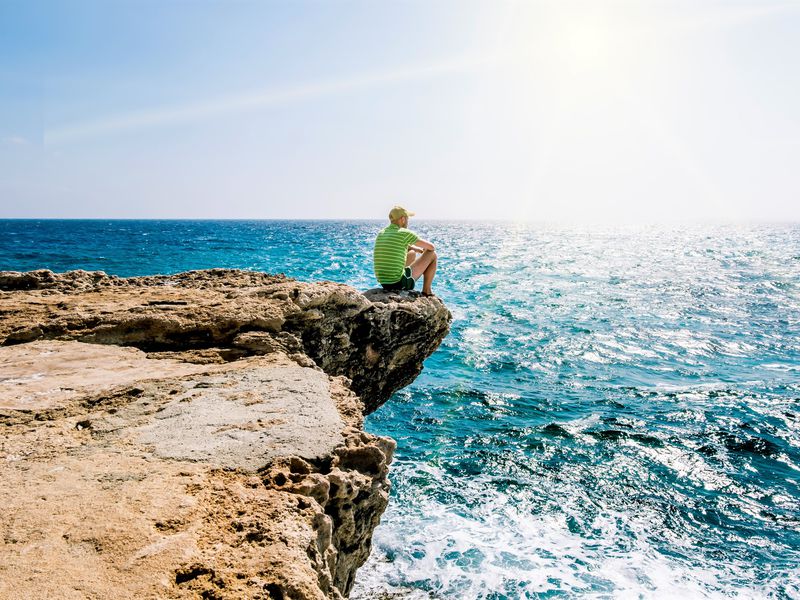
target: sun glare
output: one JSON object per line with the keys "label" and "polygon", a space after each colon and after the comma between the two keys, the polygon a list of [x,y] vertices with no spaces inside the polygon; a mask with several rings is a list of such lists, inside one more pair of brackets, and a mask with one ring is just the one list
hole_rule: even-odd
{"label": "sun glare", "polygon": [[614,88],[623,80],[638,60],[634,41],[635,29],[631,23],[621,15],[605,13],[589,5],[582,6],[582,10],[555,7],[544,16],[528,9],[526,4],[516,17],[509,43],[510,58],[518,77],[532,79],[532,85],[540,85],[544,82],[554,83],[571,95],[585,86]]}
{"label": "sun glare", "polygon": [[566,23],[562,31],[558,33],[555,42],[555,49],[560,58],[567,62],[566,66],[583,69],[595,69],[602,68],[610,62],[613,44],[613,40],[608,23],[595,19],[581,19],[572,21]]}

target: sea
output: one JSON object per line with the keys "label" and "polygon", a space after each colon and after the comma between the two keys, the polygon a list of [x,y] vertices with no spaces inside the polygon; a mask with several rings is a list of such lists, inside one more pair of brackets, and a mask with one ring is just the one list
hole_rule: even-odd
{"label": "sea", "polygon": [[[374,535],[371,557],[358,574],[352,599],[404,599],[511,600],[533,598],[800,598],[800,225],[567,226],[505,222],[412,221],[412,229],[436,244],[440,262],[433,289],[453,312],[452,332],[426,363],[421,376],[366,419],[367,431],[397,440],[390,504]],[[85,269],[130,276],[219,267],[261,270],[311,281],[332,280],[365,290],[375,286],[371,268],[371,245],[381,221],[228,221],[0,220],[0,270]]]}

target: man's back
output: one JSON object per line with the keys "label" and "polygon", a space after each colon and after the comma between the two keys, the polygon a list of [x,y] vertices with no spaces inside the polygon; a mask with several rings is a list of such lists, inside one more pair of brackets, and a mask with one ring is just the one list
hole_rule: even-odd
{"label": "man's back", "polygon": [[374,272],[379,284],[390,284],[399,281],[403,275],[409,246],[415,243],[419,238],[415,233],[394,223],[392,223],[378,233],[375,241],[374,254]]}

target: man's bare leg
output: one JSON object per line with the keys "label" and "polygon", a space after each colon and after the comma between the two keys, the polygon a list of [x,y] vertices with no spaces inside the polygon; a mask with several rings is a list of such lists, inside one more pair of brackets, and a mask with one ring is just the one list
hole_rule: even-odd
{"label": "man's bare leg", "polygon": [[405,266],[410,266],[415,261],[417,257],[417,253],[413,250],[409,250],[407,254],[406,263],[405,261]]}
{"label": "man's bare leg", "polygon": [[419,258],[417,258],[411,266],[412,270],[412,277],[416,280],[423,275],[423,285],[422,294],[432,294],[432,281],[436,272],[437,262],[437,255],[435,251],[429,250],[425,250]]}
{"label": "man's bare leg", "polygon": [[432,282],[436,272],[437,266],[438,258],[434,250],[433,255],[433,259],[426,269],[423,274],[423,288],[422,293],[425,294],[432,295]]}

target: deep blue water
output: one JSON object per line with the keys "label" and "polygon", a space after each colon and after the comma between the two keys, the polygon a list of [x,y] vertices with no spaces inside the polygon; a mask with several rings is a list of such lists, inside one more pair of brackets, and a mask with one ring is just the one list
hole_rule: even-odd
{"label": "deep blue water", "polygon": [[[800,597],[800,225],[611,228],[551,227],[505,223],[419,222],[411,226],[438,246],[441,266],[433,287],[455,314],[451,334],[427,363],[423,375],[368,419],[367,429],[398,440],[392,501],[375,536],[372,556],[359,575],[353,598],[378,598],[383,591],[400,598],[499,599],[569,597]],[[379,222],[0,221],[0,270],[94,268],[119,275],[166,273],[209,267],[234,267],[279,272],[305,280],[332,279],[363,289],[372,287],[370,251]]]}

